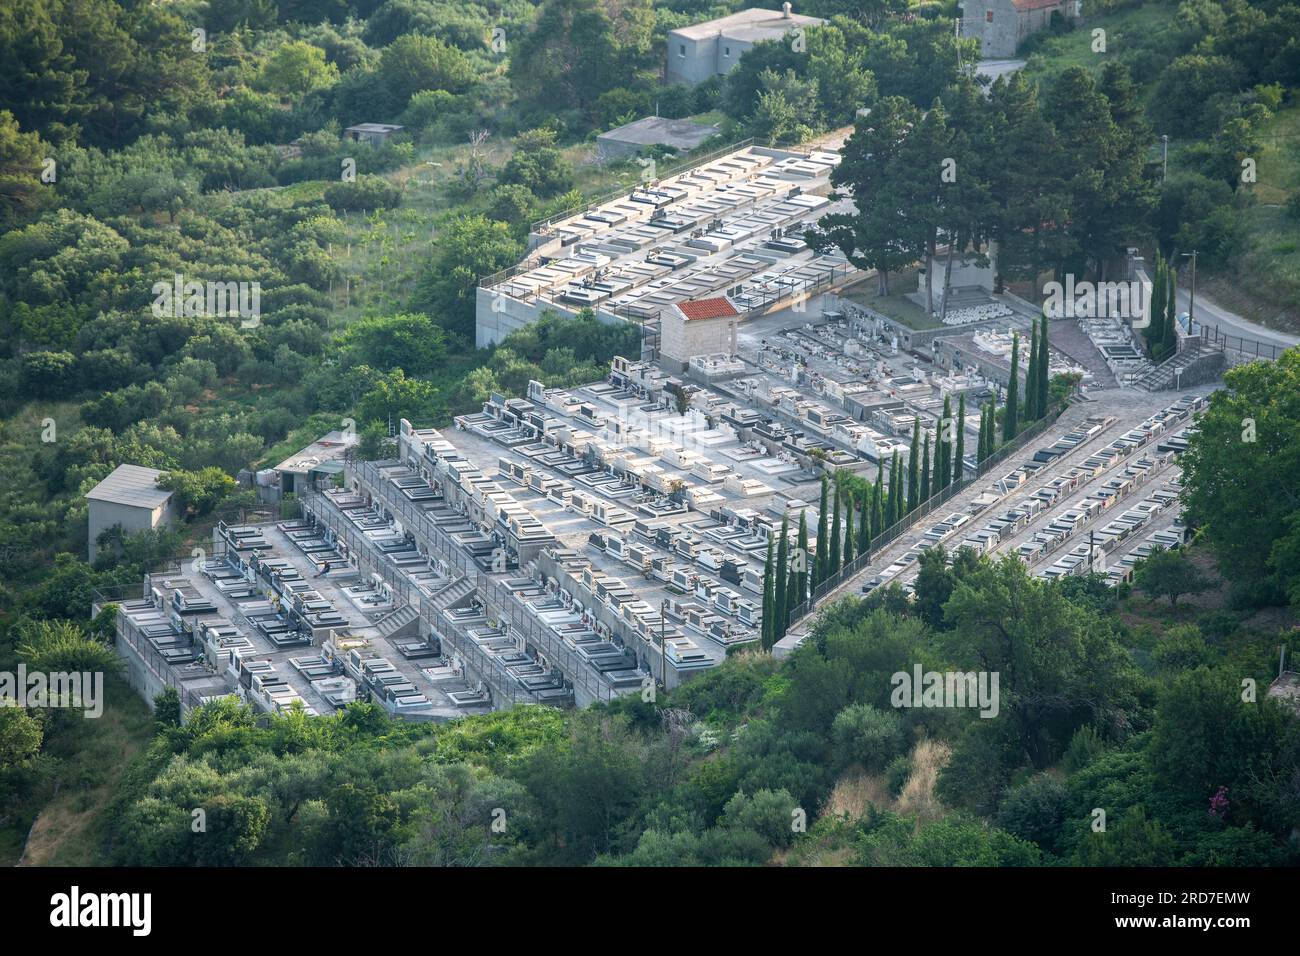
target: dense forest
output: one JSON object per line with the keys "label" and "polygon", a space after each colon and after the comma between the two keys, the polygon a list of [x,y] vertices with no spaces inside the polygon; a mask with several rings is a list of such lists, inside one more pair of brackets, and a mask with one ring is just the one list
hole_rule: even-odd
{"label": "dense forest", "polygon": [[[490,4],[425,0],[9,0],[0,9],[0,665],[80,661],[112,666],[110,622],[89,619],[93,590],[128,584],[202,535],[214,514],[251,502],[235,475],[276,461],[350,417],[375,455],[399,418],[440,425],[496,392],[597,380],[613,355],[639,352],[638,329],[548,318],[487,351],[472,346],[475,282],[519,260],[531,223],[637,179],[636,163],[595,164],[595,134],[649,113],[721,125],[710,147],[745,138],[787,145],[856,124],[836,186],[894,200],[825,222],[824,240],[882,275],[934,257],[940,232],[972,246],[1001,243],[1009,282],[1050,273],[1094,273],[1132,244],[1172,261],[1196,248],[1207,276],[1234,274],[1257,257],[1261,221],[1292,236],[1300,224],[1300,167],[1273,145],[1294,123],[1300,76],[1300,18],[1293,3],[1234,0],[1091,4],[1082,24],[1059,23],[1029,42],[1027,69],[990,85],[975,74],[979,44],[953,31],[954,3],[806,0],[798,12],[829,18],[797,52],[789,43],[759,43],[729,75],[690,89],[660,83],[665,31],[744,7],[696,0],[519,0]],[[1188,458],[1189,509],[1201,536],[1173,570],[1152,568],[1134,593],[1114,594],[1090,578],[1049,586],[1014,565],[931,555],[912,599],[895,591],[822,609],[813,640],[787,664],[745,654],[655,704],[635,699],[577,714],[525,709],[433,728],[395,723],[365,705],[330,719],[284,718],[264,728],[237,707],[210,707],[180,727],[167,700],[152,719],[120,681],[110,683],[115,715],[105,728],[0,708],[0,856],[18,859],[38,815],[53,802],[85,818],[76,853],[89,862],[516,863],[1294,863],[1290,834],[1300,821],[1300,741],[1295,720],[1263,698],[1241,705],[1243,678],[1265,686],[1300,587],[1297,368],[1293,354],[1275,367],[1239,369],[1215,401]],[[86,562],[86,491],[122,462],[164,469],[187,510],[183,528],[108,540],[97,565]],[[889,708],[887,675],[917,662],[1017,672],[1009,722]],[[259,283],[260,315],[157,314],[154,284],[173,278]],[[1300,299],[1300,263],[1277,241],[1263,295],[1285,316]],[[377,147],[348,141],[342,130],[363,121],[401,124],[403,132]],[[1178,606],[1158,582],[1184,573],[1204,589]],[[203,805],[221,839],[189,840],[189,808]],[[960,188],[939,195],[926,175],[953,158]],[[1232,442],[1246,416],[1258,421],[1259,443]],[[1112,823],[1100,835],[1090,825],[1099,807]],[[1170,136],[1167,176],[1159,136]]]}

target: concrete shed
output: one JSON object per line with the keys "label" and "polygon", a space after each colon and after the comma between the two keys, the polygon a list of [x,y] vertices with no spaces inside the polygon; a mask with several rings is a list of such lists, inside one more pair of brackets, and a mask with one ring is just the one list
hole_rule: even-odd
{"label": "concrete shed", "polygon": [[657,145],[672,147],[680,153],[687,153],[718,132],[720,126],[701,124],[686,120],[654,116],[641,119],[597,135],[598,154],[602,162],[616,161],[636,154],[647,147]]}
{"label": "concrete shed", "polygon": [[155,469],[123,463],[85,495],[89,505],[89,559],[94,562],[97,551],[97,540],[102,532],[118,524],[128,533],[152,529],[179,518],[179,509],[173,492],[157,487],[157,480],[165,472]]}

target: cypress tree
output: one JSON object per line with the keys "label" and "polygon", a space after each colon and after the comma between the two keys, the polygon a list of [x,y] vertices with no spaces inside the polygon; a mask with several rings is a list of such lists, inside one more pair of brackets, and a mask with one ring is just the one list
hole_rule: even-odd
{"label": "cypress tree", "polygon": [[774,642],[771,637],[774,630],[775,621],[774,600],[774,576],[773,572],[774,558],[774,541],[769,537],[767,552],[764,570],[764,588],[762,608],[762,619],[761,646],[765,649],[770,648]]}
{"label": "cypress tree", "polygon": [[930,450],[931,446],[930,433],[927,429],[924,437],[919,496],[921,502],[927,501],[930,496]]}
{"label": "cypress tree", "polygon": [[822,479],[817,536],[816,562],[813,566],[813,588],[818,587],[825,580],[829,541],[828,534],[828,480],[824,473]]}
{"label": "cypress tree", "polygon": [[777,547],[774,580],[774,628],[772,634],[773,642],[779,640],[784,634],[788,613],[789,573],[788,515],[783,515]]}
{"label": "cypress tree", "polygon": [[886,528],[884,509],[883,472],[883,465],[878,465],[878,471],[876,481],[873,488],[872,507],[872,515],[873,537],[879,536]]}
{"label": "cypress tree", "polygon": [[964,392],[959,398],[959,403],[957,423],[956,446],[953,473],[953,483],[959,483],[964,476],[964,466],[963,462],[964,452],[964,427],[966,404]]}
{"label": "cypress tree", "polygon": [[1032,325],[1030,354],[1028,364],[1025,396],[1024,417],[1026,422],[1035,420],[1037,416],[1035,405],[1038,393],[1036,382],[1038,367],[1038,324],[1036,320]]}
{"label": "cypress tree", "polygon": [[907,477],[907,513],[913,512],[919,503],[919,493],[920,489],[918,469],[920,436],[919,419],[914,419],[914,426],[912,434]]}
{"label": "cypress tree", "polygon": [[1163,341],[1164,347],[1163,358],[1172,355],[1176,350],[1177,345],[1176,332],[1177,303],[1176,296],[1176,271],[1171,268],[1168,272],[1168,291],[1166,303],[1166,318],[1163,329],[1164,337]]}
{"label": "cypress tree", "polygon": [[1048,363],[1048,316],[1044,311],[1043,316],[1043,328],[1039,333],[1039,372],[1034,378],[1034,384],[1039,386],[1039,396],[1034,400],[1034,404],[1037,409],[1037,418],[1041,418],[1048,413],[1048,387],[1049,381],[1052,376],[1052,369]]}
{"label": "cypress tree", "polygon": [[798,605],[806,601],[809,595],[808,589],[810,560],[808,524],[806,514],[806,509],[802,509],[799,523],[797,545],[801,556],[800,569],[797,574]]}
{"label": "cypress tree", "polygon": [[1010,378],[1007,393],[1007,398],[1004,416],[1004,441],[1009,441],[1014,438],[1018,428],[1019,382],[1019,343],[1018,332],[1013,332]]}
{"label": "cypress tree", "polygon": [[846,507],[846,518],[843,549],[843,564],[848,565],[856,556],[856,544],[854,539],[855,519],[855,497],[850,493],[846,493],[845,503]]}
{"label": "cypress tree", "polygon": [[839,570],[841,563],[841,495],[839,482],[835,482],[832,526],[826,571],[827,580]]}
{"label": "cypress tree", "polygon": [[891,460],[891,469],[889,479],[889,497],[888,520],[891,526],[902,519],[903,488],[899,454],[895,450]]}
{"label": "cypress tree", "polygon": [[980,410],[980,419],[979,430],[977,440],[977,463],[982,463],[986,456],[987,428],[987,405],[981,405]]}
{"label": "cypress tree", "polygon": [[864,554],[869,550],[871,532],[870,527],[870,491],[862,496],[859,520],[859,529],[857,537],[858,551],[859,555]]}
{"label": "cypress tree", "polygon": [[945,396],[942,417],[939,444],[936,455],[936,474],[935,491],[943,491],[950,483],[952,472],[952,450],[951,435],[954,424],[953,420],[950,396]]}
{"label": "cypress tree", "polygon": [[1147,325],[1142,330],[1142,334],[1147,343],[1149,353],[1156,342],[1156,334],[1163,320],[1167,290],[1167,285],[1165,277],[1165,264],[1158,249],[1155,254],[1154,274],[1152,278],[1152,292],[1147,319]]}

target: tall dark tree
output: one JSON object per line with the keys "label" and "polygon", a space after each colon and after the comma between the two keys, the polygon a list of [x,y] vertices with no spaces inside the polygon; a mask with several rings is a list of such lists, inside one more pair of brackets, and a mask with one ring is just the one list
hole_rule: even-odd
{"label": "tall dark tree", "polygon": [[1041,330],[1039,336],[1038,372],[1035,382],[1039,394],[1036,400],[1037,418],[1046,415],[1049,395],[1050,373],[1048,339],[1049,320],[1045,313],[1041,318]]}
{"label": "tall dark tree", "polygon": [[939,442],[936,450],[935,491],[943,491],[951,483],[952,469],[952,433],[954,426],[950,396],[945,396],[939,434]]}
{"label": "tall dark tree", "polygon": [[919,419],[914,419],[914,423],[910,448],[907,481],[907,512],[913,512],[919,503],[920,485],[919,465],[920,443],[920,426]]}
{"label": "tall dark tree", "polygon": [[1007,399],[1004,414],[1004,441],[1010,441],[1015,435],[1018,430],[1019,380],[1019,341],[1018,332],[1013,332],[1010,375],[1007,393]]}
{"label": "tall dark tree", "polygon": [[1036,409],[1036,401],[1038,393],[1036,378],[1038,370],[1038,349],[1039,345],[1038,324],[1035,320],[1032,326],[1030,355],[1028,362],[1024,409],[1024,417],[1027,422],[1035,420],[1038,416]]}
{"label": "tall dark tree", "polygon": [[1048,84],[1043,104],[1046,118],[1054,127],[1058,140],[1069,147],[1060,151],[1058,171],[1063,177],[1069,197],[1068,215],[1060,224],[1068,244],[1057,269],[1082,274],[1089,262],[1103,281],[1107,263],[1120,257],[1133,236],[1144,232],[1155,198],[1153,179],[1146,175],[1146,154],[1153,137],[1142,118],[1126,67],[1108,63],[1099,82],[1083,67],[1069,67]]}
{"label": "tall dark tree", "polygon": [[872,493],[872,514],[873,538],[878,537],[886,528],[884,504],[883,469],[883,461],[878,466],[877,474]]}
{"label": "tall dark tree", "polygon": [[1166,297],[1166,316],[1163,324],[1162,357],[1171,356],[1177,349],[1176,329],[1177,325],[1176,270],[1171,268],[1168,272],[1168,291]]}
{"label": "tall dark tree", "polygon": [[1067,254],[1069,241],[1063,225],[1068,221],[1069,198],[1062,155],[1066,147],[1049,122],[1038,99],[1038,85],[1019,72],[996,80],[989,89],[989,102],[995,118],[991,121],[997,132],[990,169],[991,197],[995,208],[994,237],[998,243],[998,273],[1012,280],[1032,280],[1049,268],[1056,269]]}
{"label": "tall dark tree", "polygon": [[833,512],[826,576],[828,579],[840,569],[841,563],[841,543],[842,539],[841,508],[841,490],[839,481],[834,481]]}
{"label": "tall dark tree", "polygon": [[850,214],[828,214],[806,235],[810,244],[819,251],[836,247],[851,262],[863,270],[876,270],[880,294],[889,293],[889,276],[922,257],[930,230],[923,214],[911,204],[919,180],[930,170],[928,162],[924,170],[915,167],[907,144],[921,120],[917,108],[898,96],[885,96],[873,106],[869,115],[858,119],[854,132],[844,144],[841,161],[832,174],[832,185],[844,195],[873,196],[873,202]]}
{"label": "tall dark tree", "polygon": [[827,567],[829,563],[829,545],[828,526],[829,520],[828,479],[823,473],[821,487],[817,533],[817,539],[816,560],[813,566],[813,588],[818,587],[827,578]]}
{"label": "tall dark tree", "polygon": [[770,648],[774,642],[772,638],[775,628],[776,615],[775,610],[774,573],[775,558],[774,553],[774,540],[769,537],[765,563],[764,567],[761,644],[764,649]]}
{"label": "tall dark tree", "polygon": [[957,420],[956,445],[953,472],[953,483],[958,483],[964,478],[964,440],[966,407],[965,394],[963,393],[959,398],[959,404]]}
{"label": "tall dark tree", "polygon": [[783,515],[780,530],[780,536],[777,543],[774,579],[774,628],[772,634],[773,643],[784,635],[787,618],[789,589],[789,528],[788,515]]}
{"label": "tall dark tree", "polygon": [[857,537],[858,551],[859,555],[866,553],[870,548],[871,530],[870,507],[871,501],[869,491],[862,496],[859,518],[859,531]]}
{"label": "tall dark tree", "polygon": [[1142,330],[1142,334],[1147,344],[1148,353],[1153,353],[1155,345],[1163,340],[1162,326],[1166,308],[1165,300],[1169,289],[1165,274],[1166,264],[1158,248],[1155,253],[1152,279],[1152,287],[1146,326]]}
{"label": "tall dark tree", "polygon": [[921,468],[919,498],[921,502],[927,501],[931,495],[931,477],[930,472],[931,438],[930,433],[927,429],[924,436]]}
{"label": "tall dark tree", "polygon": [[892,455],[889,479],[889,490],[887,514],[887,519],[890,527],[901,520],[904,492],[900,464],[900,460],[897,450]]}
{"label": "tall dark tree", "polygon": [[796,604],[804,602],[809,597],[809,573],[811,558],[809,547],[809,536],[806,509],[801,509],[797,541],[798,553],[800,557],[799,567],[797,575],[797,584],[798,600]]}
{"label": "tall dark tree", "polygon": [[855,497],[847,491],[845,497],[845,509],[846,513],[843,549],[843,564],[848,565],[856,558],[856,543],[854,539],[854,533],[856,522],[856,518],[854,510],[855,504]]}

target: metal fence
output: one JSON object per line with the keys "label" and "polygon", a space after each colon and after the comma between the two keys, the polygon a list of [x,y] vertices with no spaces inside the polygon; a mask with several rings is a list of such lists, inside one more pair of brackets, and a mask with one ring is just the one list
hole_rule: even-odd
{"label": "metal fence", "polygon": [[1258,359],[1275,361],[1287,347],[1238,336],[1229,335],[1222,331],[1218,325],[1210,326],[1197,322],[1193,324],[1196,330],[1206,341],[1226,350],[1253,356]]}
{"label": "metal fence", "polygon": [[979,465],[975,476],[956,482],[919,504],[902,519],[872,539],[868,550],[847,564],[812,591],[809,599],[796,606],[791,612],[789,627],[814,610],[820,601],[869,566],[883,550],[922,519],[988,475],[990,471],[1042,434],[1060,417],[1066,406],[1062,404],[1054,407],[1044,416],[996,450]]}

